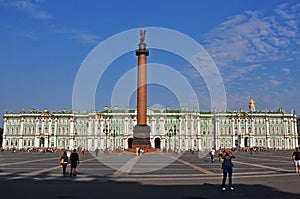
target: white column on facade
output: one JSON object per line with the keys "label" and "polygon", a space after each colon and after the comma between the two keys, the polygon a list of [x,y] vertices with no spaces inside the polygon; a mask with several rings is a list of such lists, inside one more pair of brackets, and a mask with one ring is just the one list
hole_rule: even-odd
{"label": "white column on facade", "polygon": [[248,126],[249,128],[248,123],[248,118],[245,117],[245,121],[244,119],[245,125],[245,134],[248,135],[249,135],[249,133]]}
{"label": "white column on facade", "polygon": [[104,130],[105,126],[104,119],[101,119],[100,124],[100,148],[101,150],[105,150],[105,135]]}
{"label": "white column on facade", "polygon": [[75,139],[74,124],[74,120],[72,117],[69,121],[69,130],[70,128],[69,134],[67,138],[68,140],[68,137],[70,141],[69,142],[69,148],[72,149],[76,148],[78,146],[75,146],[74,138],[75,140],[76,138]]}
{"label": "white column on facade", "polygon": [[95,120],[94,131],[94,135],[93,135],[95,139],[94,140],[94,147],[93,151],[94,150],[98,148],[99,150],[98,142],[100,142],[99,139],[99,135],[100,127],[100,125],[98,130],[98,127],[99,123],[97,117],[97,116],[96,114]]}
{"label": "white column on facade", "polygon": [[88,127],[87,132],[88,130],[87,136],[88,134],[87,138],[88,136],[88,150],[91,150],[92,146],[92,122],[91,121],[93,120],[89,119],[87,120],[88,124]]}
{"label": "white column on facade", "polygon": [[232,147],[236,147],[235,144],[235,140],[239,138],[235,135],[235,120],[233,119],[228,120],[231,122],[231,130],[230,134],[231,132],[232,142]]}
{"label": "white column on facade", "polygon": [[36,124],[34,135],[35,135],[35,141],[34,141],[36,149],[37,148],[39,148],[40,143],[38,131],[38,126],[39,122],[37,117],[35,120]]}
{"label": "white column on facade", "polygon": [[94,124],[92,128],[93,129],[93,133],[94,141],[93,139],[94,145],[93,149],[94,151],[97,147],[98,149],[98,124],[97,119],[95,119]]}
{"label": "white column on facade", "polygon": [[185,139],[185,150],[189,150],[191,147],[190,145],[191,133],[188,128],[188,125],[189,121],[186,117],[185,124],[185,137],[184,135]]}
{"label": "white column on facade", "polygon": [[248,126],[248,119],[246,116],[244,121],[245,125],[245,134],[244,141],[247,136],[247,143],[244,144],[247,145],[247,147],[250,147],[250,143],[249,146],[248,145],[248,141],[250,138],[250,136]]}
{"label": "white column on facade", "polygon": [[288,149],[289,147],[289,140],[291,133],[292,135],[293,129],[292,123],[293,121],[291,117],[290,120],[289,119],[287,124],[290,129],[290,132],[287,131],[286,136],[285,134],[284,139],[285,147],[283,148]]}
{"label": "white column on facade", "polygon": [[198,147],[197,145],[198,150],[202,150],[202,136],[203,138],[202,134],[201,123],[201,119],[199,116],[197,119],[197,143]]}
{"label": "white column on facade", "polygon": [[197,147],[198,151],[201,151],[202,149],[202,139],[199,137],[197,140]]}
{"label": "white column on facade", "polygon": [[294,127],[293,140],[294,138],[293,143],[293,148],[298,147],[298,139],[297,124],[297,119],[295,115],[294,122]]}
{"label": "white column on facade", "polygon": [[269,119],[267,118],[265,119],[266,129],[266,147],[269,148],[270,148],[270,138],[269,123]]}
{"label": "white column on facade", "polygon": [[297,121],[293,116],[292,121],[292,127],[290,136],[289,136],[291,140],[291,146],[289,146],[289,149],[292,149],[296,147],[295,142],[296,144],[295,136],[296,138],[295,133],[297,130],[296,128],[295,130],[295,128]]}
{"label": "white column on facade", "polygon": [[96,137],[93,141],[94,143],[94,147],[92,148],[93,152],[97,147],[98,149],[98,139]]}
{"label": "white column on facade", "polygon": [[191,123],[190,134],[189,145],[191,146],[188,148],[194,150],[194,134],[195,136],[194,131],[194,120],[192,114],[191,117]]}
{"label": "white column on facade", "polygon": [[52,132],[52,120],[53,119],[49,118],[48,127],[48,131],[49,143],[49,147],[52,147],[52,141],[54,138],[53,139],[54,132]]}
{"label": "white column on facade", "polygon": [[291,123],[291,134],[290,132],[289,139],[291,140],[291,144],[289,145],[288,149],[292,149],[296,147],[295,142],[295,131],[296,133],[297,129],[295,129],[297,122],[297,120],[293,117],[292,116]]}
{"label": "white column on facade", "polygon": [[129,118],[126,118],[125,121],[125,132],[127,135],[127,139],[129,134],[130,133],[129,130]]}
{"label": "white column on facade", "polygon": [[[284,132],[283,136],[284,142],[284,146],[282,147],[287,148],[288,144],[288,139],[286,139],[290,136],[288,136],[289,134],[288,130],[289,124],[289,119],[288,118],[284,118]],[[290,130],[292,130],[291,128]]]}
{"label": "white column on facade", "polygon": [[53,132],[54,136],[54,144],[55,148],[58,148],[58,138],[57,131],[58,133],[57,128],[57,118],[55,118],[55,119],[54,123],[55,121],[54,126],[54,134]]}
{"label": "white column on facade", "polygon": [[42,121],[42,132],[44,135],[44,147],[46,148],[50,147],[48,146],[49,142],[49,134],[47,133],[46,135],[45,128],[47,128],[47,126],[45,124],[46,118],[43,118]]}
{"label": "white column on facade", "polygon": [[244,138],[244,134],[242,134],[241,129],[241,118],[238,118],[238,133],[240,136],[240,145],[241,147],[245,147]]}
{"label": "white column on facade", "polygon": [[254,120],[251,116],[250,121],[250,130],[249,134],[250,140],[250,147],[254,147],[255,145],[254,136],[254,132],[253,134],[254,130]]}
{"label": "white column on facade", "polygon": [[214,125],[215,129],[214,130],[214,134],[215,134],[213,138],[214,140],[214,147],[217,149],[219,149],[220,145],[220,119],[217,117],[215,117],[214,120]]}
{"label": "white column on facade", "polygon": [[104,141],[103,136],[100,141],[100,148],[101,150],[105,150],[105,139]]}
{"label": "white column on facade", "polygon": [[6,145],[7,141],[7,134],[8,136],[7,128],[7,118],[4,118],[3,134],[2,148],[3,147],[4,148],[9,147]]}
{"label": "white column on facade", "polygon": [[[151,128],[150,137],[153,137],[156,133],[156,128],[155,127],[156,123],[156,119],[152,117],[151,122]],[[154,140],[154,138],[151,144],[152,147],[153,145],[153,149],[155,147]]]}
{"label": "white column on facade", "polygon": [[21,149],[22,149],[24,145],[22,144],[24,143],[23,138],[23,133],[24,123],[24,119],[22,116],[18,122],[20,122],[20,127],[19,132],[16,133],[20,133],[16,135],[18,140],[18,148]]}
{"label": "white column on facade", "polygon": [[180,116],[179,121],[179,123],[177,127],[177,131],[178,143],[178,147],[177,148],[181,150],[181,132],[182,120]]}

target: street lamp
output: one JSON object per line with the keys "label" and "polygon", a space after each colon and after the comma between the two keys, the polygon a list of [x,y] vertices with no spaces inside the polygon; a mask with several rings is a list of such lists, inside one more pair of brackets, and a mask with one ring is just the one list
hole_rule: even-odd
{"label": "street lamp", "polygon": [[[172,126],[169,131],[168,133],[167,131],[167,135],[169,138],[169,150],[171,150],[171,137],[176,136],[176,125],[174,125],[174,129],[173,131]],[[176,139],[175,142],[175,147],[173,148],[176,148]]]}
{"label": "street lamp", "polygon": [[111,134],[111,137],[112,135],[114,139],[114,143],[113,148],[114,146],[113,150],[116,150],[116,131],[115,128]]}
{"label": "street lamp", "polygon": [[174,140],[174,149],[177,150],[176,146],[176,142],[177,128],[175,124],[174,127],[173,134],[175,139]]}
{"label": "street lamp", "polygon": [[76,141],[77,132],[75,132],[73,138],[73,143],[74,141],[73,145],[74,143],[74,148],[78,147],[77,146],[77,139]]}
{"label": "street lamp", "polygon": [[106,155],[108,148],[107,150],[108,145],[107,147],[108,142],[107,144],[107,138],[110,132],[109,128],[108,130],[108,125],[106,125],[103,131],[103,133],[104,133],[106,137],[105,144],[105,153]]}

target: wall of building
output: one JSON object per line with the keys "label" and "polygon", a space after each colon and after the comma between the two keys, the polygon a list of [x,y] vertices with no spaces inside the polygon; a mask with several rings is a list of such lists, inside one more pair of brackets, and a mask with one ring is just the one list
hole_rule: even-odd
{"label": "wall of building", "polygon": [[[235,112],[235,111],[223,113],[176,111],[158,111],[148,110],[147,123],[151,127],[151,132],[150,136],[152,147],[159,148],[166,151],[177,149],[184,150],[207,150],[213,147],[219,148],[246,147],[263,147],[268,148],[291,149],[298,145],[297,118],[294,113],[274,112]],[[136,112],[125,110],[124,111],[108,112],[73,113],[65,111],[59,112],[51,112],[47,111],[37,112],[8,113],[4,115],[4,122],[3,147],[8,149],[15,148],[19,149],[26,148],[48,148],[71,149],[75,148],[93,150],[97,148],[101,150],[113,150],[130,148],[133,137],[133,128],[136,124]]]}

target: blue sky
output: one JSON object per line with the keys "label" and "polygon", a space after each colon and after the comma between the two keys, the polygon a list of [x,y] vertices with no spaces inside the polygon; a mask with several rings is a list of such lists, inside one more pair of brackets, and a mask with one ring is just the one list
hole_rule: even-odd
{"label": "blue sky", "polygon": [[[166,28],[178,31],[192,38],[204,47],[216,64],[223,78],[227,97],[227,106],[229,110],[242,108],[247,111],[250,96],[254,97],[258,110],[275,110],[282,108],[289,113],[292,109],[300,113],[299,103],[300,71],[300,1],[261,0],[257,1],[247,0],[223,0],[159,1],[126,1],[66,0],[62,1],[54,0],[0,0],[0,52],[1,82],[0,114],[3,115],[6,110],[16,112],[22,109],[36,108],[41,110],[45,108],[55,111],[63,108],[72,109],[72,90],[77,72],[86,56],[101,42],[118,33],[141,26]],[[155,50],[151,50],[147,61],[166,64],[181,72],[191,83],[197,94],[201,110],[210,110],[210,99],[205,83],[185,61],[169,53]],[[102,110],[104,106],[109,105],[113,86],[119,77],[131,68],[136,65],[137,59],[134,52],[122,56],[109,67],[99,82],[96,95],[96,110]],[[180,106],[169,89],[154,85],[149,85],[148,105],[158,104],[176,109]],[[135,108],[135,96],[133,96],[130,104],[131,108]]]}

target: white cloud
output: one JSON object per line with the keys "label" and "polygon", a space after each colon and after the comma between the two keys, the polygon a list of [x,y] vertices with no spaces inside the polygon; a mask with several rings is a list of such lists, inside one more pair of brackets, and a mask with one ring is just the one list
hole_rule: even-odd
{"label": "white cloud", "polygon": [[281,68],[282,71],[287,74],[290,74],[290,69],[288,68]]}
{"label": "white cloud", "polygon": [[88,33],[86,31],[70,29],[63,28],[59,28],[54,25],[52,25],[50,29],[55,33],[60,34],[66,34],[69,39],[76,40],[82,43],[87,44],[98,44],[100,39],[99,35]]}
{"label": "white cloud", "polygon": [[258,12],[247,11],[242,15],[231,16],[228,20],[221,24],[214,30],[205,35],[205,46],[207,50],[220,67],[228,67],[233,65],[236,63],[253,63],[264,60],[276,60],[280,58],[284,52],[279,52],[281,51],[279,47],[285,47],[288,45],[288,41],[278,36],[273,28],[272,20],[264,17]]}
{"label": "white cloud", "polygon": [[281,82],[275,79],[272,79],[268,81],[271,85],[276,86],[280,85],[281,83]]}
{"label": "white cloud", "polygon": [[300,26],[300,4],[293,5],[287,4],[280,4],[276,10],[274,16],[264,16],[262,12],[254,11],[245,11],[244,13],[232,16],[208,33],[204,35],[205,47],[219,67],[223,68],[230,67],[237,65],[240,63],[247,63],[251,64],[266,61],[286,60],[290,59],[292,51],[290,47],[293,44],[300,44],[300,36],[299,32]]}
{"label": "white cloud", "polygon": [[99,42],[99,36],[95,35],[96,34],[91,34],[79,31],[73,31],[71,38],[79,41],[83,43],[90,44],[98,44]]}
{"label": "white cloud", "polygon": [[41,11],[38,5],[38,4],[43,1],[39,0],[0,0],[0,6],[7,8],[13,8],[24,12],[28,14],[32,17],[38,19],[49,19],[54,17],[47,12],[42,10]]}
{"label": "white cloud", "polygon": [[250,73],[254,70],[258,68],[259,67],[263,67],[259,64],[255,64],[251,65],[242,67],[238,67],[234,68],[234,70],[233,71],[228,73],[227,75],[223,75],[224,81],[227,82],[231,82],[231,81],[244,75],[246,75]]}
{"label": "white cloud", "polygon": [[[282,92],[278,92],[278,88],[288,90],[293,85],[297,84],[298,80],[292,79],[292,69],[290,66],[299,58],[300,36],[299,32],[300,28],[300,3],[295,2],[279,5],[272,16],[267,16],[261,11],[246,11],[240,14],[228,17],[225,21],[203,36],[204,44],[205,48],[221,70],[222,76],[226,85],[228,107],[244,107],[248,100],[248,95],[257,96],[262,108],[276,109],[290,103],[291,96],[295,95],[286,91]],[[279,67],[286,62],[290,62],[286,66]]]}

